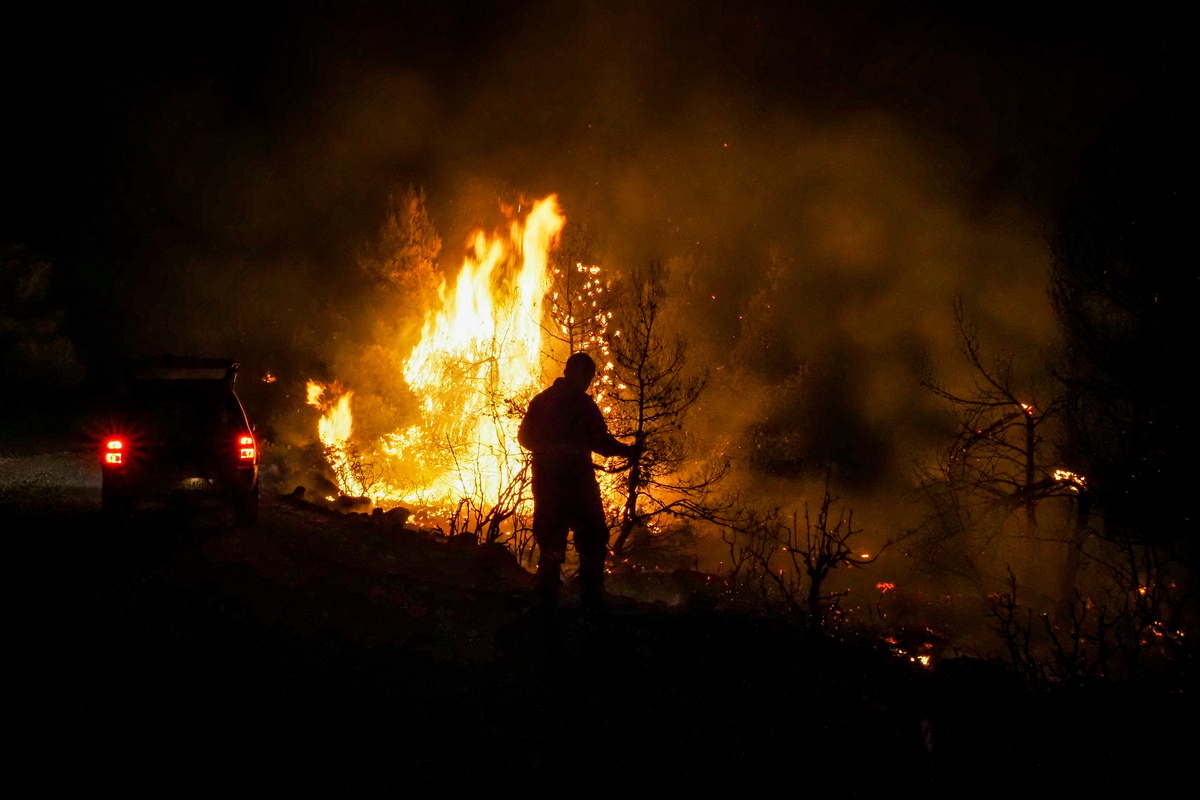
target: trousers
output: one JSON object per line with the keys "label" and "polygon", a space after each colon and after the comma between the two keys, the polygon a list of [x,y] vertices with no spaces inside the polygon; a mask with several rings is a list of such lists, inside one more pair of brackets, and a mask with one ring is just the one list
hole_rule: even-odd
{"label": "trousers", "polygon": [[573,532],[575,548],[579,555],[582,598],[585,603],[598,601],[602,595],[608,546],[608,529],[599,487],[594,475],[589,458],[585,464],[534,464],[532,485],[534,501],[533,535],[539,549],[538,576],[539,588],[545,593],[557,595],[562,564],[565,559],[568,531]]}

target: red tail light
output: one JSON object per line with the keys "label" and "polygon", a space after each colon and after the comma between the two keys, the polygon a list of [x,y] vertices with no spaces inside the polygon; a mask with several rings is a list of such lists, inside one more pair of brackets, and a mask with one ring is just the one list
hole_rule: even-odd
{"label": "red tail light", "polygon": [[241,436],[238,441],[239,447],[239,460],[253,460],[256,455],[256,450],[253,437],[249,436]]}
{"label": "red tail light", "polygon": [[106,464],[115,465],[119,465],[123,463],[123,456],[122,451],[124,446],[122,441],[118,439],[107,440],[106,447],[106,451],[104,455],[104,460]]}

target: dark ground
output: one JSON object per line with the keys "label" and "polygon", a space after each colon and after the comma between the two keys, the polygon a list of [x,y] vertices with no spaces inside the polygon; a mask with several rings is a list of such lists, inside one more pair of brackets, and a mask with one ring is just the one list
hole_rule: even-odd
{"label": "dark ground", "polygon": [[465,550],[268,500],[258,529],[231,529],[221,511],[147,511],[124,528],[103,522],[85,455],[66,453],[0,460],[0,525],[10,546],[10,608],[17,634],[11,646],[8,700],[23,748],[15,763],[49,785],[159,786],[162,778],[201,785],[248,774],[276,786],[331,780],[342,786],[381,778],[397,788],[421,785],[543,791],[583,787],[595,793],[726,788],[800,790],[822,787],[848,794],[923,784],[978,791],[1035,787],[1048,776],[1069,777],[1075,788],[1158,785],[1183,773],[1191,741],[1184,696],[1136,695],[1114,689],[1035,695],[994,665],[962,658],[942,661],[933,672],[920,671],[867,642],[823,641],[783,620],[625,603],[598,627],[566,609],[548,637],[512,564],[485,551]]}

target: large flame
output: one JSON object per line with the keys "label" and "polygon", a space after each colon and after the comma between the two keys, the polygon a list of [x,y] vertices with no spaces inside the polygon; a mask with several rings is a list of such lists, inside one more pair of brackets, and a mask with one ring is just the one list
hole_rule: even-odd
{"label": "large flame", "polygon": [[428,313],[421,339],[404,366],[404,379],[421,400],[423,422],[402,433],[386,436],[382,447],[389,457],[421,466],[410,487],[399,487],[402,500],[425,504],[450,502],[464,496],[495,498],[523,466],[516,434],[519,417],[515,412],[541,387],[543,300],[548,282],[548,254],[565,222],[555,195],[537,202],[523,222],[512,221],[507,239],[475,233],[472,250],[459,273],[453,292],[441,292],[442,308]]}
{"label": "large flame", "polygon": [[419,401],[421,420],[406,430],[385,435],[376,445],[370,481],[349,467],[356,455],[348,443],[352,428],[350,391],[326,400],[325,387],[309,383],[309,403],[323,410],[318,432],[343,493],[369,496],[377,503],[407,503],[422,506],[450,506],[463,497],[496,498],[518,477],[524,463],[516,436],[522,410],[542,385],[542,367],[546,354],[543,338],[543,302],[549,282],[548,256],[566,222],[554,194],[534,204],[526,218],[513,220],[506,233],[493,237],[477,232],[452,289],[440,288],[440,307],[428,311],[421,338],[402,368],[404,379]]}
{"label": "large flame", "polygon": [[[458,276],[455,290],[448,296],[442,291],[443,308],[427,316],[422,338],[405,365],[404,377],[412,388],[433,400],[438,393],[435,382],[446,376],[446,360],[472,366],[476,378],[488,377],[501,382],[487,387],[491,390],[518,392],[533,386],[540,376],[542,321],[542,301],[546,290],[548,251],[566,222],[557,205],[557,197],[553,195],[535,204],[524,224],[512,222],[509,242],[499,239],[489,240],[481,231],[475,234],[472,253],[468,256]],[[508,272],[501,276],[496,293],[493,289],[493,272]]]}

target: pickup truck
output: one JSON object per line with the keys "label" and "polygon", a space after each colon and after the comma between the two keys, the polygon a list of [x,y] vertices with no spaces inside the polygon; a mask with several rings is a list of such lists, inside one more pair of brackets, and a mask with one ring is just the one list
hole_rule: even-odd
{"label": "pickup truck", "polygon": [[238,364],[231,361],[196,357],[168,356],[135,363],[100,444],[102,467],[102,504],[106,515],[124,520],[140,503],[193,504],[217,501],[231,506],[239,524],[257,524],[259,508],[258,451],[254,431],[234,390]]}

